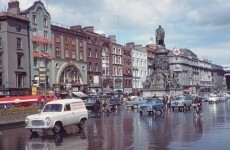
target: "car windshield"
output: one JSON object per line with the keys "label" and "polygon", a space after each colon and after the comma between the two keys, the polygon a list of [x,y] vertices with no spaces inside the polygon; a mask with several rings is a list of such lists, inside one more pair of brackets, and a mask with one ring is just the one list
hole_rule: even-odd
{"label": "car windshield", "polygon": [[161,103],[162,102],[161,99],[156,98],[158,99],[154,98],[146,98],[145,101],[146,99],[147,103]]}
{"label": "car windshield", "polygon": [[87,103],[95,103],[96,101],[96,99],[88,99]]}
{"label": "car windshield", "polygon": [[45,106],[43,110],[43,112],[61,112],[62,110],[62,106],[63,108],[62,104],[49,104],[45,105]]}
{"label": "car windshield", "polygon": [[176,97],[175,100],[185,100],[185,97]]}

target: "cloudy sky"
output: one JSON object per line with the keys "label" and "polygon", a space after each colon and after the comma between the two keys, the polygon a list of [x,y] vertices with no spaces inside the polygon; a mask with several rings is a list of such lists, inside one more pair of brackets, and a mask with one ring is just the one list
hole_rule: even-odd
{"label": "cloudy sky", "polygon": [[[124,45],[129,42],[133,42],[136,44],[141,44],[144,46],[148,43],[151,36],[155,38],[155,31],[160,24],[164,29],[166,35],[165,39],[166,49],[181,48],[187,48],[191,50],[201,58],[208,58],[212,63],[223,66],[230,63],[230,0],[150,0],[40,0],[44,3],[52,18],[52,22],[63,24],[64,26],[81,25],[82,27],[89,26],[94,26],[95,32],[104,34],[107,36],[113,34],[117,35],[117,43]],[[32,5],[35,0],[19,0],[21,9],[22,11]],[[0,0],[1,6],[7,6],[8,0]]]}

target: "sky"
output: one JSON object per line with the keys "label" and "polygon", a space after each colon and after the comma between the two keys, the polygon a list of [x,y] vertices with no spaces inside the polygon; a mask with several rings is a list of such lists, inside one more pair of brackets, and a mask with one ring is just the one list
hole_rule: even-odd
{"label": "sky", "polygon": [[[148,44],[152,36],[155,44],[155,31],[160,24],[165,31],[165,42],[166,48],[171,50],[175,48],[186,48],[192,50],[200,58],[205,58],[218,65],[223,66],[230,64],[230,0],[151,0],[41,0],[50,14],[53,23],[65,26],[81,25],[82,27],[93,26],[96,33],[108,35],[116,35],[118,44],[125,45],[126,43],[133,42],[136,44],[144,46]],[[35,0],[19,0],[21,10],[24,10],[32,5]],[[0,9],[7,8],[9,0],[0,0]]]}

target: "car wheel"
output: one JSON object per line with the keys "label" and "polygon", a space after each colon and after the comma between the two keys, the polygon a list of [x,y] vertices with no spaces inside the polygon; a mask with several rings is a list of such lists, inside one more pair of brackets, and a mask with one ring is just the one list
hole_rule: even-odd
{"label": "car wheel", "polygon": [[80,123],[78,125],[79,128],[84,128],[85,124],[85,120],[83,119],[81,119]]}
{"label": "car wheel", "polygon": [[141,110],[140,112],[139,112],[141,116],[143,113]]}
{"label": "car wheel", "polygon": [[156,108],[153,108],[153,114],[156,114]]}
{"label": "car wheel", "polygon": [[116,110],[119,108],[117,107],[119,106],[115,105],[114,108]]}
{"label": "car wheel", "polygon": [[174,106],[172,106],[172,111],[174,111]]}
{"label": "car wheel", "polygon": [[182,111],[185,111],[186,110],[186,106],[185,104],[182,108]]}
{"label": "car wheel", "polygon": [[55,124],[52,130],[53,133],[60,133],[60,132],[62,128],[62,124],[60,123],[55,123]]}
{"label": "car wheel", "polygon": [[163,113],[164,112],[164,108],[161,108],[160,112]]}
{"label": "car wheel", "polygon": [[138,105],[136,104],[132,106],[134,107],[132,108],[137,109],[138,107]]}
{"label": "car wheel", "polygon": [[32,134],[37,134],[37,131],[33,131],[31,128],[30,131]]}

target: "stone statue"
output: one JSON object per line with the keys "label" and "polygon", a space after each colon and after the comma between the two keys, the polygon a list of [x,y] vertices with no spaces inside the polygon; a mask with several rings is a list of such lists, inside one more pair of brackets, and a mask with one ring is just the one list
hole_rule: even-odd
{"label": "stone statue", "polygon": [[146,78],[146,81],[142,83],[143,87],[143,89],[149,89],[151,85],[152,82],[151,81],[150,77],[148,75]]}
{"label": "stone statue", "polygon": [[164,41],[165,35],[165,34],[164,30],[161,26],[160,24],[158,29],[156,29],[156,43],[157,45],[161,45],[161,46],[165,47]]}

